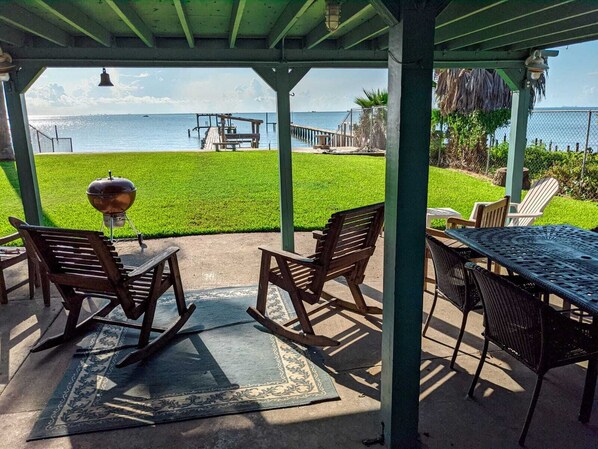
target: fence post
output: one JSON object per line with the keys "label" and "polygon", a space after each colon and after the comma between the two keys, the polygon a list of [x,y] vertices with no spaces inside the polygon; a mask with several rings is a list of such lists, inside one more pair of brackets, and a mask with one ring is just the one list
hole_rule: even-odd
{"label": "fence post", "polygon": [[588,111],[588,122],[587,127],[586,138],[583,157],[580,177],[580,181],[584,179],[585,173],[585,168],[587,159],[587,155],[589,144],[589,138],[590,134],[591,122],[592,110]]}

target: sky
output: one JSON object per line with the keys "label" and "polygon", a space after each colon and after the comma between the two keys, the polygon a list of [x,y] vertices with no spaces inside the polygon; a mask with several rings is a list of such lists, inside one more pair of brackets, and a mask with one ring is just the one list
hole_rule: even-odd
{"label": "sky", "polygon": [[[275,93],[250,69],[220,68],[216,69],[144,68],[106,68],[115,87],[97,87],[101,68],[48,68],[26,94],[29,115],[74,115],[144,113],[266,112],[275,111]],[[292,111],[343,111],[355,107],[354,99],[362,94],[362,89],[387,88],[387,74],[385,69],[312,69],[293,90],[291,105]],[[536,107],[598,107],[598,41],[559,48],[560,54],[556,57],[550,58],[546,97]]]}

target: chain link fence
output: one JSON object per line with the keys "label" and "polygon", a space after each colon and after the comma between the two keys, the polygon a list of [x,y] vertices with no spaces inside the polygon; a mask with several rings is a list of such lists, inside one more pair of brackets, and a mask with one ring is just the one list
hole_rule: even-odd
{"label": "chain link fence", "polygon": [[[543,109],[534,111],[528,118],[527,146],[524,163],[532,180],[551,175],[559,180],[562,192],[581,199],[598,200],[598,110],[579,110]],[[475,161],[453,161],[449,149],[449,134],[446,124],[440,123],[431,129],[430,164],[445,167],[455,166],[486,175],[492,178],[497,170],[507,166],[510,127],[499,128],[494,134],[488,136],[486,141],[477,143],[478,156]],[[344,121],[338,126],[349,130],[354,137],[354,145],[361,150],[384,150],[386,146],[386,106],[363,109],[354,109],[349,111]]]}

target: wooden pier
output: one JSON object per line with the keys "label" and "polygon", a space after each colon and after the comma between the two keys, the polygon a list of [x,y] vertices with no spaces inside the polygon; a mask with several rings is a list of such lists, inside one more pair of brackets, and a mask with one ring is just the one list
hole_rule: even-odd
{"label": "wooden pier", "polygon": [[347,129],[346,124],[343,124],[340,131],[335,131],[323,129],[301,125],[291,124],[291,135],[297,139],[312,144],[316,148],[327,149],[331,147],[350,147],[354,146],[354,137]]}
{"label": "wooden pier", "polygon": [[[198,138],[202,139],[202,149],[209,150],[231,149],[235,150],[245,144],[249,144],[249,148],[259,148],[260,136],[259,128],[263,122],[262,120],[231,116],[233,114],[196,114],[196,127],[188,131],[189,137],[192,131],[197,131]],[[235,121],[249,122],[251,125],[251,133],[238,133]],[[207,119],[205,127],[200,125],[200,118]],[[205,129],[205,133],[203,139],[201,136],[201,131]]]}

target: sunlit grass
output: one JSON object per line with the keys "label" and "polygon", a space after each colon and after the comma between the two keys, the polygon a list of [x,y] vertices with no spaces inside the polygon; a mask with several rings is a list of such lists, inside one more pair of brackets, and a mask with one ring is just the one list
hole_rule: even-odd
{"label": "sunlit grass", "polygon": [[[275,151],[243,151],[211,153],[186,152],[43,155],[35,157],[46,224],[65,227],[98,229],[102,218],[88,203],[85,193],[87,186],[93,179],[106,176],[109,169],[117,176],[127,177],[135,183],[138,190],[137,200],[128,213],[139,229],[148,237],[229,232],[278,231],[279,205],[277,155]],[[295,153],[293,159],[295,225],[297,230],[321,229],[332,212],[384,200],[384,158],[361,156],[335,156]],[[492,201],[504,195],[504,190],[484,180],[451,170],[430,168],[429,207],[452,207],[468,218],[474,201]],[[597,204],[564,198],[555,198],[538,223],[566,223],[588,228],[598,225]],[[0,190],[1,194],[0,217],[12,215],[22,216],[16,173],[12,163],[0,163]],[[8,221],[0,219],[0,236],[10,232]],[[131,234],[126,227],[119,235]]]}

